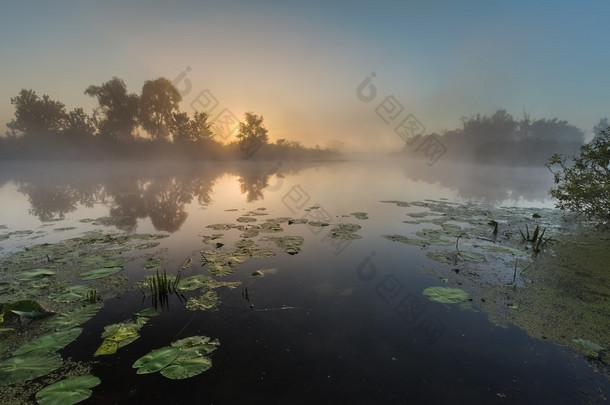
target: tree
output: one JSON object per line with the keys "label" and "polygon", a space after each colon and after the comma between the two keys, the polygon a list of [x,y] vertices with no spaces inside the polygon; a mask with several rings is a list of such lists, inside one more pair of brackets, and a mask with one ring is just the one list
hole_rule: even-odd
{"label": "tree", "polygon": [[[567,157],[558,153],[551,157],[546,165],[554,175],[554,182],[558,186],[550,190],[551,196],[557,200],[556,206],[561,209],[581,212],[589,219],[594,219],[606,224],[610,219],[610,126],[604,130],[599,132],[591,141],[580,148],[580,155]],[[559,171],[554,171],[553,167],[559,167]]]}
{"label": "tree", "polygon": [[138,124],[137,120],[138,114],[139,97],[135,94],[128,94],[126,86],[122,79],[114,77],[109,81],[99,86],[90,86],[85,90],[85,94],[98,99],[99,106],[99,110],[95,111],[102,114],[98,129],[102,136],[124,141],[133,139],[134,131]]}
{"label": "tree", "polygon": [[95,127],[92,118],[85,113],[83,109],[79,107],[69,112],[65,119],[65,125],[62,131],[62,135],[72,140],[80,140],[91,139],[95,133]]}
{"label": "tree", "polygon": [[42,99],[32,90],[22,89],[19,95],[10,99],[11,104],[15,106],[15,116],[7,125],[11,135],[38,136],[57,135],[63,128],[67,117],[64,104],[50,99],[48,95],[43,95]]}
{"label": "tree", "polygon": [[263,116],[258,116],[251,112],[245,112],[245,122],[240,122],[239,127],[239,131],[236,136],[238,140],[237,142],[244,158],[248,158],[257,150],[262,146],[267,144],[269,140],[268,131],[263,123]]}
{"label": "tree", "polygon": [[198,143],[209,142],[213,141],[214,135],[210,128],[212,122],[208,122],[209,116],[206,112],[196,112],[192,120],[190,119],[186,112],[181,113],[174,113],[173,118],[169,125],[170,131],[173,137],[174,142],[179,144]]}
{"label": "tree", "polygon": [[146,81],[143,86],[140,98],[139,120],[143,128],[156,140],[165,139],[169,139],[169,126],[173,119],[174,112],[178,110],[178,104],[182,99],[179,92],[167,78],[159,78],[151,81]]}

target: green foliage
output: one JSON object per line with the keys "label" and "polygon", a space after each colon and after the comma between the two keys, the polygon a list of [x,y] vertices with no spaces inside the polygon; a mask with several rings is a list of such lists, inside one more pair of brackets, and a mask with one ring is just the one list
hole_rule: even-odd
{"label": "green foliage", "polygon": [[99,86],[90,86],[85,90],[85,94],[97,98],[99,104],[99,108],[96,112],[100,114],[98,129],[101,135],[105,137],[121,141],[132,140],[134,131],[137,126],[137,121],[139,105],[139,97],[135,94],[128,94],[124,80],[114,77],[109,81]]}
{"label": "green foliage", "polygon": [[78,403],[88,398],[92,395],[91,389],[101,383],[100,379],[92,375],[86,375],[82,376],[72,377],[57,382],[46,387],[37,392],[36,397],[38,404],[43,405],[70,405]]}
{"label": "green foliage", "polygon": [[10,99],[11,103],[15,108],[15,118],[6,125],[13,135],[21,134],[27,136],[33,136],[56,135],[60,133],[67,117],[64,104],[50,99],[48,95],[43,95],[41,99],[33,90],[22,89],[19,95]]}
{"label": "green foliage", "polygon": [[430,300],[435,302],[451,304],[458,303],[468,300],[468,293],[460,289],[453,288],[447,287],[429,287],[424,290],[423,294],[427,296]]}
{"label": "green foliage", "polygon": [[138,374],[145,374],[160,371],[163,376],[170,379],[183,379],[192,377],[201,373],[209,369],[212,365],[211,359],[206,356],[214,351],[219,344],[217,340],[212,341],[209,337],[201,336],[192,336],[172,343],[171,346],[163,347],[152,351],[140,358],[133,364],[133,368],[136,368]]}
{"label": "green foliage", "polygon": [[607,223],[610,219],[610,127],[597,134],[594,139],[581,147],[579,156],[568,156],[556,154],[551,157],[546,165],[554,175],[555,187],[550,190],[551,196],[557,200],[556,206],[563,210],[569,210],[583,213],[589,219],[597,220],[602,223]]}
{"label": "green foliage", "polygon": [[178,91],[168,79],[162,77],[155,80],[149,80],[144,83],[140,97],[139,108],[139,121],[144,129],[149,133],[154,140],[169,139],[169,127],[174,118],[173,113],[178,110],[178,103],[183,99]]}

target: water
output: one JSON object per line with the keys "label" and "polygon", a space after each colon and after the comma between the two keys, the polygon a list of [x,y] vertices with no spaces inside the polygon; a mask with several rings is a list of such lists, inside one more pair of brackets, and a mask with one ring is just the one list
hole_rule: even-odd
{"label": "water", "polygon": [[[171,296],[163,311],[142,328],[139,339],[110,356],[96,356],[91,372],[102,380],[87,403],[216,403],[363,403],[372,404],[427,403],[578,403],[602,401],[599,392],[610,392],[609,379],[593,372],[584,360],[564,347],[531,338],[517,327],[497,327],[473,302],[470,308],[431,302],[421,293],[426,287],[444,285],[430,270],[441,266],[427,258],[423,249],[381,238],[385,234],[406,234],[423,225],[403,223],[407,213],[423,211],[417,207],[400,207],[381,200],[475,202],[484,206],[552,207],[547,191],[552,184],[551,174],[540,168],[512,169],[474,166],[410,164],[401,161],[292,163],[284,162],[191,165],[135,163],[131,164],[63,165],[5,164],[0,172],[1,234],[29,230],[33,233],[12,234],[0,243],[0,255],[6,256],[31,244],[56,242],[93,230],[169,234],[157,248],[143,252],[127,263],[123,272],[133,283],[149,274],[140,265],[149,256],[162,257],[166,271],[174,275],[189,256],[195,264],[182,275],[208,274],[199,252],[215,248],[202,242],[204,236],[222,233],[223,250],[230,250],[241,237],[238,228],[218,232],[206,226],[221,223],[241,224],[236,219],[250,212],[257,225],[270,218],[290,217],[330,222],[329,228],[282,222],[283,234],[304,237],[301,253],[288,255],[271,242],[262,240],[266,233],[252,239],[278,253],[270,258],[248,260],[221,280],[242,282],[238,289],[218,288],[221,303],[215,310],[189,311],[177,296]],[[220,340],[220,347],[212,354],[213,368],[186,380],[168,380],[159,373],[137,375],[131,364],[150,351],[191,335],[205,335]],[[64,358],[90,362],[105,325],[122,322],[151,303],[136,287],[105,300],[102,310],[84,326],[83,335],[60,352]],[[360,225],[360,239],[346,241],[329,238],[329,229],[340,222]],[[250,276],[256,270],[276,267],[278,271],[261,277]],[[108,217],[103,225],[81,220]],[[356,219],[353,212],[366,212],[369,219]]]}

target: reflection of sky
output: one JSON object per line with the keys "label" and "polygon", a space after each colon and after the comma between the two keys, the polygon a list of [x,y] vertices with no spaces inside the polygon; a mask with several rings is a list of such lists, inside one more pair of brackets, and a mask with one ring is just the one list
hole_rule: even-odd
{"label": "reflection of sky", "polygon": [[608,56],[603,51],[610,32],[605,19],[610,7],[607,2],[488,2],[479,0],[466,2],[273,2],[205,2],[183,1],[178,4],[157,1],[107,2],[10,2],[4,5],[0,19],[0,51],[3,57],[0,73],[0,124],[8,122],[13,112],[8,99],[26,87],[64,102],[70,108],[83,105],[90,112],[95,102],[82,93],[89,84],[100,84],[115,75],[124,79],[130,90],[138,93],[144,81],[161,76],[173,79],[188,67],[193,90],[186,95],[182,108],[192,114],[189,105],[198,92],[208,88],[220,102],[219,109],[227,107],[239,116],[249,109],[265,116],[272,138],[298,139],[312,146],[334,138],[355,146],[399,148],[401,142],[374,113],[374,103],[364,104],[355,97],[355,88],[370,72],[377,72],[376,84],[380,96],[393,95],[432,132],[459,126],[461,117],[480,113],[489,114],[502,106],[517,117],[524,108],[535,118],[560,117],[588,131],[610,108],[606,97]]}

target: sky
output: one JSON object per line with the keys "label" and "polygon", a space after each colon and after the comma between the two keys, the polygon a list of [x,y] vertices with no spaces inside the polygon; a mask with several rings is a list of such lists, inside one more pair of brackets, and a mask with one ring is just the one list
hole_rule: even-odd
{"label": "sky", "polygon": [[[263,116],[271,139],[298,140],[308,146],[342,145],[345,151],[382,151],[401,148],[404,142],[393,130],[409,114],[430,133],[461,127],[461,118],[479,114],[491,115],[501,107],[517,118],[526,110],[533,118],[560,118],[589,133],[602,117],[610,117],[609,72],[610,1],[431,1],[173,1],[0,1],[0,133],[15,112],[9,100],[25,87],[64,103],[67,109],[82,107],[91,114],[97,102],[83,93],[89,85],[100,85],[115,76],[124,80],[130,92],[139,93],[145,81],[165,76],[184,94],[181,109],[192,115],[195,109],[208,108],[213,119],[226,110],[240,119],[248,110]],[[377,113],[388,96],[403,108],[388,123]],[[372,80],[357,91],[367,77]]]}

